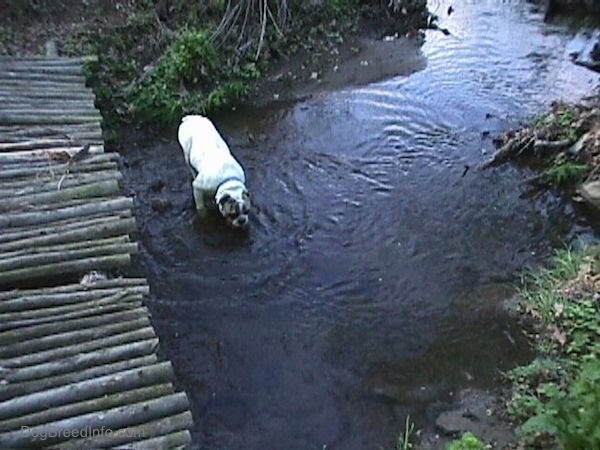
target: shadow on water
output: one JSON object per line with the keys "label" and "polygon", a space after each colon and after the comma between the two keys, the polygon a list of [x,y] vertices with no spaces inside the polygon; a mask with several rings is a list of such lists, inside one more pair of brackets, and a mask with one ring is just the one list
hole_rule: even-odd
{"label": "shadow on water", "polygon": [[508,284],[522,267],[537,263],[554,245],[590,229],[583,219],[575,219],[571,204],[547,193],[530,199],[522,182],[525,170],[509,166],[482,172],[476,166],[493,152],[491,137],[540,111],[556,98],[575,99],[587,94],[598,79],[592,73],[567,62],[571,35],[557,26],[547,26],[526,2],[454,2],[455,14],[442,20],[453,36],[429,32],[422,49],[428,65],[414,74],[316,96],[300,102],[232,113],[215,120],[245,168],[256,207],[249,233],[239,234],[226,229],[217,217],[199,223],[192,206],[190,181],[173,131],[160,138],[133,137],[121,147],[126,160],[125,185],[135,197],[142,249],[138,269],[148,277],[156,300],[149,303],[164,353],[172,360],[183,388],[189,393],[196,423],[193,435],[199,449],[363,449],[389,445],[402,427],[408,412],[420,427],[427,427],[459,388],[492,386],[499,372],[530,356],[519,329],[498,306],[511,292]]}

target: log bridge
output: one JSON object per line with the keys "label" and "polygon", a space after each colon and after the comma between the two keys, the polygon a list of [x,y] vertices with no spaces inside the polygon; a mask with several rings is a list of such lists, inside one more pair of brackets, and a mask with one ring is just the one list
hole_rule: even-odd
{"label": "log bridge", "polygon": [[[157,355],[158,340],[143,300],[150,294],[146,279],[113,276],[119,269],[129,265],[138,245],[129,238],[136,228],[132,199],[122,196],[119,184],[118,154],[104,152],[100,115],[94,104],[94,94],[85,84],[83,72],[84,58],[0,56],[0,448],[76,448],[162,449],[181,448],[190,446],[192,419],[186,394],[176,389],[173,367]],[[112,273],[112,277],[97,276],[100,271]]]}

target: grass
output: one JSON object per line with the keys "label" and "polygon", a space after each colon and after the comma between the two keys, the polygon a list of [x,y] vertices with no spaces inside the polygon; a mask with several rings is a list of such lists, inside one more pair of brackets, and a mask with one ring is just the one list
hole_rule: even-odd
{"label": "grass", "polygon": [[416,429],[415,423],[410,419],[410,416],[406,416],[405,423],[402,433],[398,436],[395,444],[392,450],[411,450],[416,448],[415,443],[418,438],[420,434],[420,430]]}
{"label": "grass", "polygon": [[577,185],[583,181],[591,171],[592,169],[589,165],[576,162],[568,159],[565,153],[559,153],[554,159],[549,167],[543,171],[543,175],[545,182],[555,188]]}
{"label": "grass", "polygon": [[488,448],[485,444],[474,435],[470,432],[466,432],[460,438],[453,441],[446,446],[446,450],[484,450]]}
{"label": "grass", "polygon": [[539,448],[549,448],[557,444],[565,450],[585,450],[600,447],[600,431],[597,426],[600,421],[600,308],[598,291],[600,287],[599,263],[600,247],[591,245],[576,252],[566,249],[555,252],[549,267],[523,274],[520,292],[520,304],[523,313],[532,317],[535,322],[533,340],[538,357],[528,364],[511,370],[506,375],[512,386],[513,394],[507,405],[508,417],[518,424],[520,437],[525,444]]}

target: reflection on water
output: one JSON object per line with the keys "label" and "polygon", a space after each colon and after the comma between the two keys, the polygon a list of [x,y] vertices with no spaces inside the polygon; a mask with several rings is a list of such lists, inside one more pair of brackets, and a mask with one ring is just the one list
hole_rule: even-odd
{"label": "reflection on water", "polygon": [[[497,302],[508,295],[505,285],[515,270],[538,260],[555,240],[568,234],[570,206],[550,195],[527,199],[520,169],[508,167],[482,172],[475,167],[494,150],[490,137],[538,112],[554,98],[574,99],[586,95],[598,79],[591,72],[568,63],[569,33],[558,26],[546,26],[526,2],[452,2],[456,12],[441,19],[451,36],[429,31],[422,51],[428,66],[416,73],[365,86],[328,93],[300,103],[237,113],[219,118],[218,125],[245,166],[256,209],[248,235],[227,231],[217,219],[198,222],[193,211],[189,181],[174,134],[162,141],[138,142],[124,151],[128,165],[126,182],[135,195],[142,242],[141,266],[151,283],[156,300],[150,304],[165,354],[173,361],[181,384],[190,395],[196,422],[194,434],[199,449],[367,449],[390,444],[403,425],[407,412],[423,429],[432,423],[433,414],[462,386],[490,386],[498,371],[525,357],[526,349],[516,326],[501,312]],[[151,209],[156,198],[171,204],[165,212]],[[441,11],[448,9],[446,2],[436,2]]]}

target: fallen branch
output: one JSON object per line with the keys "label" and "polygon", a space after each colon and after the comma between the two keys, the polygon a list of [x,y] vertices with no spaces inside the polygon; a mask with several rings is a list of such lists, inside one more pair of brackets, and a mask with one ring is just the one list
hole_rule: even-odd
{"label": "fallen branch", "polygon": [[535,152],[546,151],[556,151],[564,149],[570,147],[573,143],[573,141],[568,139],[553,141],[540,140],[536,139],[533,144],[533,148]]}
{"label": "fallen branch", "polygon": [[514,156],[521,154],[532,146],[535,141],[535,136],[531,136],[524,132],[521,136],[509,139],[491,159],[481,165],[481,169],[485,169],[502,164]]}

